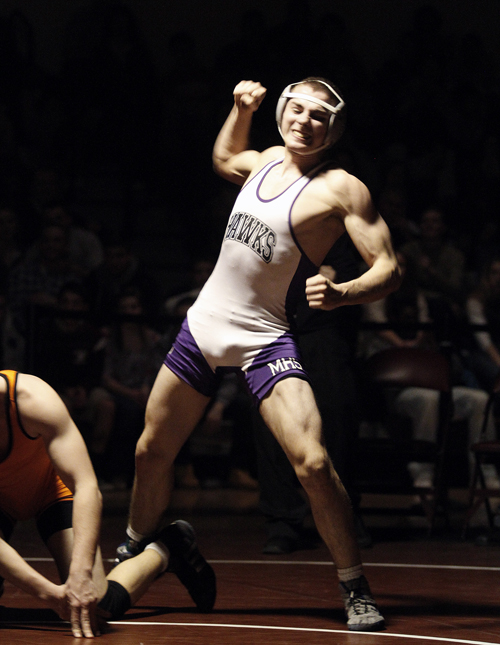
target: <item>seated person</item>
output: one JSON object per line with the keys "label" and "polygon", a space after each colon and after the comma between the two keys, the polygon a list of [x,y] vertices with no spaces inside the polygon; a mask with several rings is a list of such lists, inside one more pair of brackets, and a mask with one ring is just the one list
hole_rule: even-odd
{"label": "seated person", "polygon": [[137,287],[129,286],[117,297],[114,323],[110,327],[108,340],[105,350],[104,366],[102,376],[102,384],[114,402],[115,417],[113,427],[106,452],[107,473],[102,472],[103,478],[122,486],[131,485],[134,469],[134,454],[136,442],[142,431],[147,400],[163,357],[163,349],[160,345],[160,334],[150,327],[144,319],[145,311],[141,292]]}
{"label": "seated person", "polygon": [[495,380],[500,373],[500,255],[493,258],[485,267],[479,284],[466,300],[466,310],[469,323],[476,325],[485,325],[488,329],[475,332],[476,349],[469,354],[468,364],[484,388],[489,391],[492,387]]}
{"label": "seated person", "polygon": [[[394,324],[396,328],[365,332],[362,336],[360,344],[362,355],[368,357],[379,351],[391,347],[421,347],[438,350],[433,335],[424,330],[411,329],[411,325],[431,322],[426,301],[411,272],[406,269],[406,257],[400,252],[398,258],[404,277],[400,289],[383,300],[363,305],[364,320],[369,322]],[[435,442],[438,423],[439,405],[439,393],[433,390],[417,387],[409,387],[401,390],[391,402],[394,410],[412,420],[413,438],[420,441]],[[480,439],[485,407],[489,395],[483,390],[464,385],[460,375],[461,365],[456,365],[452,372],[455,376],[452,392],[455,420],[467,419],[469,429],[469,442],[472,444]],[[415,487],[428,487],[432,485],[433,475],[433,464],[414,462],[409,462],[408,468]],[[483,472],[490,487],[500,488],[500,482],[494,465],[483,465]],[[495,435],[493,417],[489,418],[485,439],[492,439]],[[398,328],[402,322],[406,325]]]}
{"label": "seated person", "polygon": [[420,237],[399,247],[411,268],[414,279],[427,301],[432,318],[436,325],[445,329],[449,328],[450,321],[454,321],[461,316],[464,292],[464,279],[465,257],[463,253],[453,242],[450,236],[443,210],[436,208],[428,208],[421,214],[419,222],[420,230]]}
{"label": "seated person", "polygon": [[33,372],[52,386],[62,398],[90,448],[93,461],[95,454],[103,453],[98,447],[109,439],[113,415],[111,395],[101,386],[106,338],[102,331],[89,318],[89,302],[85,289],[80,283],[72,281],[62,286],[57,297],[57,314],[51,311],[49,315],[40,319],[37,345],[34,352],[35,359]]}

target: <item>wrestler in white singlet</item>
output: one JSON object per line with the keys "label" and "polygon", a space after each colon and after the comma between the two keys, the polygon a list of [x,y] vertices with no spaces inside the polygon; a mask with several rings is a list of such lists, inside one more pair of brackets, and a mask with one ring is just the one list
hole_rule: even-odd
{"label": "wrestler in white singlet", "polygon": [[317,268],[302,252],[293,233],[291,222],[291,210],[298,196],[318,170],[317,168],[297,180],[277,197],[270,199],[260,197],[259,191],[263,181],[271,169],[282,162],[281,158],[269,163],[242,188],[234,205],[226,230],[219,258],[213,272],[187,315],[190,332],[212,370],[219,366],[239,366],[245,371],[261,350],[288,331],[297,300],[303,293],[306,278],[317,273]]}

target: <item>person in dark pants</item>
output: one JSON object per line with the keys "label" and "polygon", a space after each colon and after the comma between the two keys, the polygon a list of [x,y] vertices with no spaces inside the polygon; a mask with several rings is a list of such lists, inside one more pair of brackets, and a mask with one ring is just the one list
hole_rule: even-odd
{"label": "person in dark pants", "polygon": [[[322,417],[326,447],[335,467],[349,494],[355,511],[355,521],[358,544],[365,548],[372,545],[371,537],[364,526],[360,515],[356,512],[360,497],[355,488],[354,475],[354,443],[358,435],[357,395],[354,368],[354,361],[360,310],[357,306],[340,308],[328,311],[310,309],[305,300],[298,306],[295,320],[304,367],[309,373],[317,403]],[[318,533],[304,529],[304,522],[309,512],[309,506],[301,492],[294,471],[279,444],[265,425],[259,414],[255,410],[254,419],[260,499],[259,506],[266,519],[267,540],[262,551],[267,554],[285,554],[301,549],[314,548],[318,541]],[[341,282],[353,279],[359,274],[357,254],[348,236],[344,235],[335,244],[325,259],[322,269],[329,278]]]}

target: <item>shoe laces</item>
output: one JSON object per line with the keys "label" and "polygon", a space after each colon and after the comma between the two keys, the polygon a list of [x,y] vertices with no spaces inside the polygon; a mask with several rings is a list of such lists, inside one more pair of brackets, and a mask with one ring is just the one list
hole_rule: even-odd
{"label": "shoe laces", "polygon": [[355,614],[359,615],[368,613],[373,610],[377,609],[376,603],[374,601],[370,596],[366,596],[360,593],[355,590],[351,590],[347,602],[350,609],[351,607]]}

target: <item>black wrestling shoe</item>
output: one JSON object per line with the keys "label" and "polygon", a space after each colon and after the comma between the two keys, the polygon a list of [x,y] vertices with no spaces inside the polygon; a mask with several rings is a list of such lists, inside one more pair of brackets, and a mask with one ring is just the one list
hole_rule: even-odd
{"label": "black wrestling shoe", "polygon": [[280,555],[292,553],[300,548],[298,539],[295,539],[288,536],[276,536],[268,538],[262,550],[264,554]]}
{"label": "black wrestling shoe", "polygon": [[215,603],[216,595],[216,579],[214,571],[201,554],[197,546],[195,533],[193,528],[187,521],[177,520],[161,531],[156,541],[165,544],[170,554],[170,558],[167,572],[174,572],[181,582],[185,586],[198,609],[203,612],[211,611]]}

